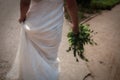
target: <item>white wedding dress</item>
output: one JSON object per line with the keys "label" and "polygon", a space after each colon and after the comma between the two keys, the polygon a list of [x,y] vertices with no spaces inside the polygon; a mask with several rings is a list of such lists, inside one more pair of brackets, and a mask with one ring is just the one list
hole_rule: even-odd
{"label": "white wedding dress", "polygon": [[6,77],[7,80],[18,80],[16,79],[23,80],[58,80],[59,74],[59,67],[58,62],[59,64],[58,51],[59,45],[61,41],[61,37],[63,22],[63,12],[64,14],[63,7],[63,0],[32,0],[31,3],[30,8],[27,14],[27,18],[24,24],[22,24],[21,33],[20,43],[16,57],[11,69],[7,74]]}

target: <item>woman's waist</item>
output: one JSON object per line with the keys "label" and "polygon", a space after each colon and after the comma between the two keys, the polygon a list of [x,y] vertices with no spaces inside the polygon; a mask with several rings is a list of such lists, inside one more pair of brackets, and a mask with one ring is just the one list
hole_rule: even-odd
{"label": "woman's waist", "polygon": [[58,23],[63,20],[64,16],[64,14],[63,10],[59,10],[61,11],[56,11],[48,13],[41,15],[43,14],[32,14],[28,15],[25,22],[26,24],[30,24],[31,26],[35,26],[44,24],[48,23],[50,24],[54,23],[52,24]]}
{"label": "woman's waist", "polygon": [[64,19],[63,15],[60,16],[62,17],[50,19],[42,20],[38,19],[40,20],[35,19],[37,20],[25,21],[25,25],[26,25],[25,29],[29,31],[38,31],[38,30],[42,32],[46,32],[44,31],[49,30],[63,25]]}

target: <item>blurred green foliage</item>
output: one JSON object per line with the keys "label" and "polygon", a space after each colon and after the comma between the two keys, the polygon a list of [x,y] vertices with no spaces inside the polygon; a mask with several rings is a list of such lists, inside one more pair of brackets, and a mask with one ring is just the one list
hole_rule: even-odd
{"label": "blurred green foliage", "polygon": [[78,5],[81,5],[83,7],[89,7],[91,3],[92,0],[77,0]]}
{"label": "blurred green foliage", "polygon": [[120,0],[92,0],[91,5],[92,8],[101,9],[110,9],[117,4],[120,3]]}
{"label": "blurred green foliage", "polygon": [[[79,11],[78,15],[79,19],[79,21],[81,21],[88,17],[87,15],[86,17],[86,14],[89,15],[100,12],[100,11],[105,9],[109,10],[113,9],[111,8],[113,7],[117,4],[120,3],[120,0],[76,0],[78,5]],[[67,12],[65,10],[65,14],[66,20],[67,18],[70,22],[71,21],[69,16]]]}
{"label": "blurred green foliage", "polygon": [[100,9],[110,9],[117,4],[120,3],[120,0],[77,0],[78,5],[81,5],[81,7],[87,8]]}

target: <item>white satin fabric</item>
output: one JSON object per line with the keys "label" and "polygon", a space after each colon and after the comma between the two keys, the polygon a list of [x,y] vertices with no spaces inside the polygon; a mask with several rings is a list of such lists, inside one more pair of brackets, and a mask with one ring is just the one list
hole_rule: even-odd
{"label": "white satin fabric", "polygon": [[61,0],[32,0],[30,8],[27,14],[27,18],[25,22],[22,26],[21,31],[20,45],[18,51],[13,65],[11,69],[8,73],[6,77],[9,80],[18,80],[16,79],[25,80],[58,80],[59,74],[59,67],[58,62],[59,64],[59,59],[57,55],[58,54],[58,50],[61,39],[62,28],[63,22],[63,1]]}

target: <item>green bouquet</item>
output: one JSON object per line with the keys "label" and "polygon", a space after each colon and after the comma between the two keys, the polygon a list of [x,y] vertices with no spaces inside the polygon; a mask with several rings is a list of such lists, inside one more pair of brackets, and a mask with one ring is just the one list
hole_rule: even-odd
{"label": "green bouquet", "polygon": [[75,57],[77,62],[79,61],[78,58],[78,57],[82,59],[83,60],[87,61],[88,63],[88,59],[84,56],[84,45],[88,44],[93,45],[97,45],[97,44],[92,38],[93,35],[91,34],[95,32],[89,28],[91,26],[87,24],[88,25],[82,24],[80,24],[79,27],[79,33],[78,34],[74,34],[71,29],[70,31],[67,35],[69,44],[70,45],[68,50],[67,51],[67,52],[72,51],[73,51],[74,57]]}

